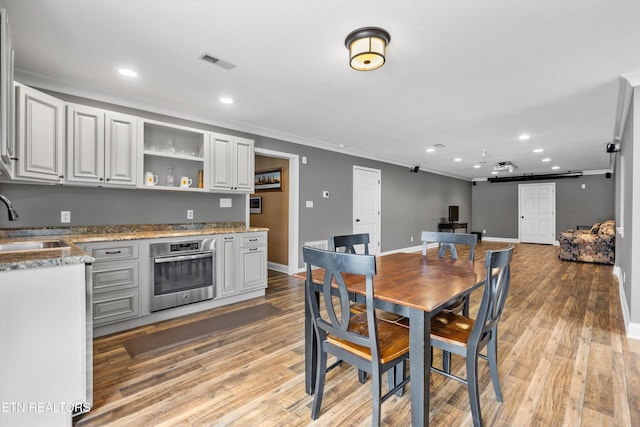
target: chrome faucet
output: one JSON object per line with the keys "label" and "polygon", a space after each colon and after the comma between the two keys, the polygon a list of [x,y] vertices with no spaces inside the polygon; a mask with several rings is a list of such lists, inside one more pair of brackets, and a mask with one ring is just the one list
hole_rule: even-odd
{"label": "chrome faucet", "polygon": [[0,193],[0,201],[5,202],[3,203],[7,206],[8,212],[8,217],[10,221],[14,221],[18,220],[19,217],[17,212],[13,207],[12,203],[4,196]]}

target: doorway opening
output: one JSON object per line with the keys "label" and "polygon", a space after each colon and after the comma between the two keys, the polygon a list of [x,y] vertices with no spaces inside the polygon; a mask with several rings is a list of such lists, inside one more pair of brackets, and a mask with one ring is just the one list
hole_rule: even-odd
{"label": "doorway opening", "polygon": [[249,195],[247,197],[246,223],[255,227],[266,227],[270,229],[268,236],[268,268],[291,275],[296,273],[298,269],[298,246],[299,214],[298,210],[299,190],[299,156],[294,154],[259,148],[255,148],[256,172],[269,169],[282,168],[282,185],[280,191],[256,192],[252,197],[261,197],[261,214],[250,214]]}

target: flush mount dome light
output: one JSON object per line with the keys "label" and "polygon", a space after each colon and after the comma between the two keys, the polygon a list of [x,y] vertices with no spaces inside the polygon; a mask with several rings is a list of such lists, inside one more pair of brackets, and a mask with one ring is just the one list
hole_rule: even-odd
{"label": "flush mount dome light", "polygon": [[363,27],[352,32],[345,38],[345,46],[349,49],[350,65],[353,69],[360,71],[367,71],[374,70],[382,66],[385,62],[386,47],[390,42],[390,36],[388,32],[383,29],[375,27]]}

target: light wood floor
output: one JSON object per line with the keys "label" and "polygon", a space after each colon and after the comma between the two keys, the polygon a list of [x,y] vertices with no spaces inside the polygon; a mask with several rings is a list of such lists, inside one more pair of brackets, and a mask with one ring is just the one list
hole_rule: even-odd
{"label": "light wood floor", "polygon": [[[94,340],[95,409],[75,420],[76,426],[267,426],[346,425],[365,426],[370,424],[370,382],[359,385],[355,369],[347,365],[329,372],[320,418],[315,423],[310,420],[311,397],[304,393],[303,316],[303,280],[277,273],[270,273],[268,293],[262,298]],[[481,400],[484,424],[490,426],[640,426],[640,342],[625,338],[617,283],[609,266],[557,260],[557,247],[519,244],[514,251],[511,288],[500,326],[499,341],[499,371],[505,402],[496,402],[485,361],[479,361]],[[267,301],[285,311],[281,317],[239,328],[164,353],[131,360],[122,344],[126,339]],[[466,387],[454,381],[432,374],[430,423],[437,426],[472,426]],[[394,396],[382,405],[383,424],[387,426],[410,426],[410,401],[408,390],[403,397]],[[477,262],[483,262],[484,250],[505,246],[495,242],[481,242],[476,250]],[[462,360],[454,357],[453,370],[464,375]],[[480,298],[480,292],[472,294],[472,317]],[[436,256],[435,251],[429,251],[428,257]]]}

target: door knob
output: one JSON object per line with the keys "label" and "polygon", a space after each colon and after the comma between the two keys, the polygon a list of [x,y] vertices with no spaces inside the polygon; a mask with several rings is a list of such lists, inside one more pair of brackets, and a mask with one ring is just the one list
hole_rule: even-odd
{"label": "door knob", "polygon": [[356,222],[360,222],[360,219],[356,219]]}

